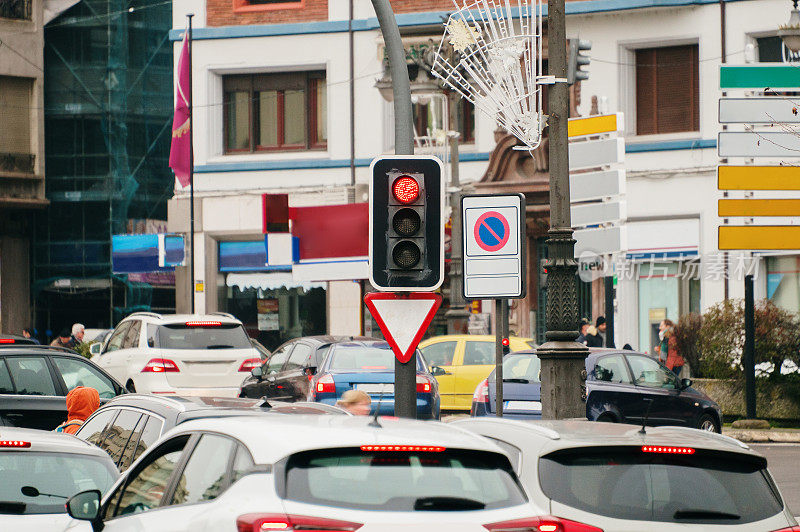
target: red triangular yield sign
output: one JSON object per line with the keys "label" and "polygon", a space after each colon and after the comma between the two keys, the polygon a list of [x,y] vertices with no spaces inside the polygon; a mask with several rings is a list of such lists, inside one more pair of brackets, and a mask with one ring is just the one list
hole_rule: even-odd
{"label": "red triangular yield sign", "polygon": [[432,293],[380,293],[376,292],[365,295],[364,300],[367,307],[399,361],[404,363],[410,360],[417,346],[441,304],[442,299],[440,295]]}

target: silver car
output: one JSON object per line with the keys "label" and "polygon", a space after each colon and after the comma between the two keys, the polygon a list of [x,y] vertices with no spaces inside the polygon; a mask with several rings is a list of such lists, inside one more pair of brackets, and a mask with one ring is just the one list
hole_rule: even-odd
{"label": "silver car", "polygon": [[647,427],[644,433],[639,426],[581,421],[517,421],[488,418],[455,420],[450,424],[490,438],[512,456],[517,472],[535,507],[547,509],[555,525],[560,522],[562,532],[640,532],[650,530],[669,532],[793,531],[796,524],[767,469],[766,459],[752,451],[743,443],[719,434],[681,427]]}
{"label": "silver car", "polygon": [[108,455],[100,449],[71,435],[29,429],[0,427],[0,530],[17,532],[36,531],[91,530],[87,524],[74,521],[66,512],[65,503],[68,497],[85,490],[97,490],[104,493],[118,477],[119,473]]}

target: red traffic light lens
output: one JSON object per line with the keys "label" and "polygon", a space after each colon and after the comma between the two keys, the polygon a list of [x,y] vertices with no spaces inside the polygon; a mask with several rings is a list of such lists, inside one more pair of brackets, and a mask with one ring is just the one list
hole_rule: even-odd
{"label": "red traffic light lens", "polygon": [[419,185],[416,180],[408,176],[402,176],[395,180],[392,186],[392,192],[397,201],[404,204],[408,204],[416,201],[419,196]]}
{"label": "red traffic light lens", "polygon": [[502,345],[505,347],[509,347],[510,343],[508,338],[503,338],[502,341]]}

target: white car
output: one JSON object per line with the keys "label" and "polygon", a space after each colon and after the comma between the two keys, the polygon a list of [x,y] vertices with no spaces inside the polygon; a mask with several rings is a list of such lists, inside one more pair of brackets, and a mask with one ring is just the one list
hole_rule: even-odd
{"label": "white car", "polygon": [[663,532],[799,532],[800,528],[786,506],[767,469],[766,460],[739,441],[716,433],[683,427],[646,427],[645,432],[638,426],[584,421],[517,421],[492,418],[453,420],[452,425],[490,438],[517,458],[512,461],[534,504],[548,508],[554,519],[564,521],[560,532],[639,532],[653,530]]}
{"label": "white car", "polygon": [[104,493],[118,477],[119,473],[108,455],[100,449],[71,435],[22,428],[0,427],[0,530],[18,532],[78,530],[91,530],[86,524],[72,519],[66,512],[65,505],[67,498],[79,492],[91,489]]}
{"label": "white car", "polygon": [[295,530],[381,532],[481,532],[515,529],[514,520],[531,518],[535,515],[506,455],[500,447],[476,435],[440,423],[380,418],[377,424],[368,417],[283,415],[267,413],[258,416],[197,419],[180,424],[140,457],[101,501],[98,492],[79,493],[67,502],[71,516],[92,521],[95,531],[200,532],[258,532]]}
{"label": "white car", "polygon": [[259,352],[254,348],[240,321],[225,312],[206,315],[165,315],[149,312],[137,312],[123,319],[102,346],[96,348],[92,360],[132,391],[145,393],[236,397],[243,379],[253,367],[260,366],[262,362]]}

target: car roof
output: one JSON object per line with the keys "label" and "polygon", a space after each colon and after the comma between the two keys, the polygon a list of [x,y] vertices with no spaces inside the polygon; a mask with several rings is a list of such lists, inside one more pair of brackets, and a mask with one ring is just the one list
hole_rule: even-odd
{"label": "car roof", "polygon": [[0,447],[0,451],[56,452],[80,454],[109,458],[107,453],[98,447],[70,434],[32,429],[12,427],[0,427],[0,440],[25,441],[31,444],[29,448],[7,447]]}
{"label": "car roof", "polygon": [[173,429],[168,435],[197,431],[217,432],[229,435],[244,443],[249,449],[258,464],[272,464],[292,454],[308,450],[359,447],[363,445],[405,445],[442,446],[450,448],[482,450],[504,454],[502,450],[490,441],[467,431],[443,423],[392,418],[379,418],[380,427],[374,426],[370,417],[362,416],[285,415],[276,413],[265,413],[259,416],[210,418],[188,421]]}
{"label": "car roof", "polygon": [[473,418],[453,420],[450,424],[466,428],[471,425],[491,431],[494,436],[501,439],[506,435],[515,433],[524,435],[526,441],[537,442],[541,447],[541,455],[561,449],[585,447],[630,446],[653,445],[658,446],[689,447],[709,450],[741,453],[760,458],[749,446],[728,436],[686,427],[670,426],[646,427],[646,433],[641,433],[641,426],[625,424],[593,422],[585,419],[559,420],[542,420],[522,421],[490,418]]}
{"label": "car roof", "polygon": [[129,393],[112,398],[101,408],[118,407],[125,406],[147,410],[165,417],[169,415],[185,415],[192,413],[215,411],[226,409],[233,410],[255,408],[264,402],[260,399],[231,398],[192,396],[160,396],[145,394],[133,394]]}
{"label": "car roof", "polygon": [[77,357],[86,360],[87,359],[72,349],[56,346],[33,344],[7,344],[2,350],[2,355],[13,354],[23,354],[27,355],[34,354],[56,354]]}
{"label": "car roof", "polygon": [[232,315],[227,313],[195,314],[160,314],[152,312],[134,312],[124,318],[121,322],[136,319],[145,319],[150,322],[166,325],[170,324],[183,323],[190,321],[216,321],[228,324],[241,324],[241,321],[236,318]]}
{"label": "car roof", "polygon": [[[647,354],[635,351],[618,349],[616,348],[596,348],[592,347],[588,349],[589,353],[586,360],[591,359],[593,360],[600,356],[608,354],[617,354],[634,355],[649,356]],[[537,349],[526,349],[524,350],[514,351],[513,354],[537,354]]]}
{"label": "car roof", "polygon": [[23,336],[10,334],[12,335],[0,335],[0,346],[5,347],[5,346],[24,345],[38,345],[33,339],[27,338]]}
{"label": "car roof", "polygon": [[[495,335],[468,335],[461,334],[459,335],[443,335],[435,336],[425,339],[424,342],[439,341],[467,340],[480,341],[488,341],[495,342]],[[516,336],[509,336],[509,340],[513,341],[516,340],[520,340],[526,342],[533,341],[533,338],[520,337]]]}

